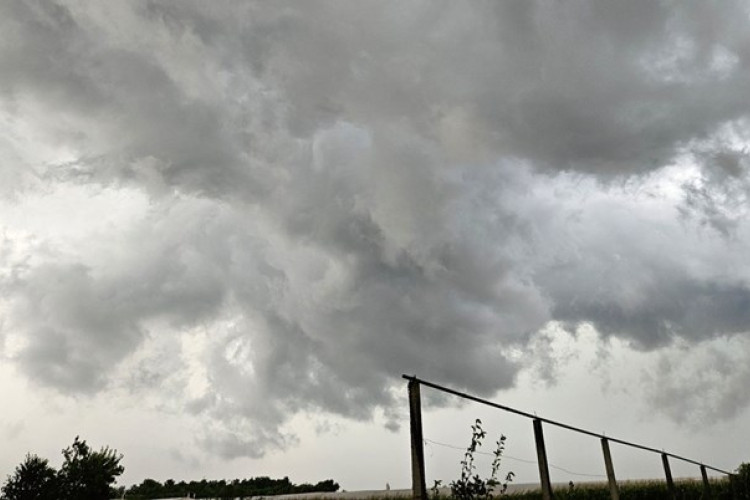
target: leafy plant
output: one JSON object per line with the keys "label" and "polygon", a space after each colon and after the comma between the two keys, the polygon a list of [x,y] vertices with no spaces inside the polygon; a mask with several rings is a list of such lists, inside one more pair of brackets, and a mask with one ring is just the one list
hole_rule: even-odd
{"label": "leafy plant", "polygon": [[482,427],[481,419],[476,419],[475,423],[471,426],[472,432],[471,442],[465,453],[464,458],[461,462],[461,474],[459,479],[450,483],[452,497],[458,500],[472,500],[492,498],[495,494],[502,495],[506,493],[509,484],[515,475],[513,472],[508,472],[502,484],[498,479],[502,456],[505,449],[506,436],[501,435],[493,452],[493,459],[489,478],[483,480],[477,472],[474,458],[487,434]]}
{"label": "leafy plant", "polygon": [[430,490],[431,492],[431,497],[433,500],[437,500],[440,496],[440,488],[442,484],[442,480],[434,480],[434,483]]}

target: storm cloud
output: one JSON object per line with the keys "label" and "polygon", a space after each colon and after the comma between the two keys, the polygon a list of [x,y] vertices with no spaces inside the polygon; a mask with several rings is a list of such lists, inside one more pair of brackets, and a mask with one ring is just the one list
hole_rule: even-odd
{"label": "storm cloud", "polygon": [[[748,3],[654,2],[521,2],[131,2],[112,5],[58,2],[2,3],[0,58],[0,195],[20,220],[4,221],[0,268],[2,354],[33,382],[73,394],[92,394],[123,384],[136,393],[155,391],[169,379],[172,390],[163,397],[208,422],[202,445],[224,456],[257,456],[295,441],[282,425],[299,412],[323,411],[358,419],[395,408],[394,387],[402,373],[415,373],[487,396],[510,385],[534,353],[530,347],[551,323],[572,331],[584,324],[644,351],[721,339],[739,343],[750,327],[750,274],[747,225],[750,39]],[[72,220],[50,216],[61,228],[45,232],[22,220],[30,203],[54,199],[59,211],[70,205],[91,207]],[[117,218],[89,200],[131,196],[129,215]],[[652,401],[670,411],[675,396]],[[670,394],[685,390],[675,378]]]}

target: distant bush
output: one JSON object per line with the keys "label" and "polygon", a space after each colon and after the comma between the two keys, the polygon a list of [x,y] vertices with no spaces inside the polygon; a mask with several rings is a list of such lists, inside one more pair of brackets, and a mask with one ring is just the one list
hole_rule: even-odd
{"label": "distant bush", "polygon": [[257,496],[268,496],[297,493],[322,492],[334,492],[339,490],[339,484],[330,479],[313,484],[307,483],[296,485],[291,482],[287,476],[282,479],[274,479],[264,476],[249,479],[219,480],[184,481],[176,482],[170,479],[162,483],[153,479],[145,479],[141,484],[133,486],[126,491],[126,498],[137,500],[145,500],[191,496],[193,498],[237,498]]}

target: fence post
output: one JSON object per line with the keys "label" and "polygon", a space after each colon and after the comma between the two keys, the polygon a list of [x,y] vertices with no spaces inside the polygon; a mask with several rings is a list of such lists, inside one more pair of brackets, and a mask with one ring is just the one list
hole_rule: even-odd
{"label": "fence post", "polygon": [[608,480],[611,498],[613,500],[619,500],[619,492],[614,471],[610,450],[609,446],[609,442],[606,438],[602,438],[601,443],[604,457],[606,473]]}
{"label": "fence post", "polygon": [[700,469],[702,478],[704,494],[704,498],[709,499],[711,498],[711,491],[709,479],[707,473],[706,467],[704,465],[700,465]]}
{"label": "fence post", "polygon": [[410,417],[411,451],[412,473],[412,492],[414,500],[427,500],[427,494],[425,476],[425,471],[421,409],[420,386],[418,380],[410,379],[408,385]]}
{"label": "fence post", "polygon": [[544,440],[541,420],[537,419],[533,419],[533,424],[537,453],[540,478],[542,490],[542,496],[543,500],[553,500],[553,495],[552,491],[545,445]]}
{"label": "fence post", "polygon": [[665,474],[667,486],[669,493],[671,499],[676,499],[676,493],[668,457],[666,453],[662,453],[661,455]]}

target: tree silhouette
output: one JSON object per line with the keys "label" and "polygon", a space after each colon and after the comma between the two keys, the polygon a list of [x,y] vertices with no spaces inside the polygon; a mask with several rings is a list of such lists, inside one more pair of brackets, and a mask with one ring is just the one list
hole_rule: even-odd
{"label": "tree silhouette", "polygon": [[85,441],[76,436],[72,446],[62,450],[64,461],[58,476],[60,487],[60,500],[107,500],[110,496],[110,489],[117,477],[123,473],[124,468],[120,463],[123,456],[105,446],[98,452],[92,451]]}
{"label": "tree silhouette", "polygon": [[14,474],[7,479],[1,490],[0,500],[106,500],[113,497],[111,487],[117,478],[125,469],[120,463],[123,457],[106,446],[99,451],[92,451],[85,441],[76,436],[72,445],[62,451],[64,462],[59,472],[49,465],[47,460],[28,453],[24,462],[17,467]]}
{"label": "tree silhouette", "polygon": [[49,465],[47,460],[31,454],[27,454],[24,462],[17,466],[13,475],[9,476],[5,484],[2,488],[2,494],[0,498],[4,500],[57,500],[57,474],[54,468]]}

